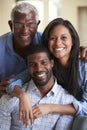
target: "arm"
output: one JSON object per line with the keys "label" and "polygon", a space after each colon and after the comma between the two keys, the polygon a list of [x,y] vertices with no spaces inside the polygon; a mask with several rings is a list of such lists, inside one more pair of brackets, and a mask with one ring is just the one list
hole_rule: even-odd
{"label": "arm", "polygon": [[41,116],[51,113],[56,113],[64,115],[64,114],[67,115],[75,115],[76,114],[76,110],[72,104],[38,104],[32,108],[33,113],[34,117],[34,119],[35,119]]}
{"label": "arm", "polygon": [[[21,90],[19,86],[15,86],[13,92],[12,90],[11,95],[15,96],[19,98],[19,121],[20,119],[23,123],[24,125],[25,123],[25,127],[26,126],[30,125],[28,124],[29,122],[29,118],[32,125],[33,121],[32,107],[31,102],[29,97],[30,96],[26,94],[28,93],[25,93],[22,89]],[[25,116],[25,121],[24,119]]]}
{"label": "arm", "polygon": [[16,92],[15,90],[14,92],[14,89],[15,85],[17,87],[18,85],[21,89],[23,86],[23,84],[31,79],[29,74],[28,71],[29,70],[25,70],[19,74],[15,76],[13,75],[4,79],[1,81],[0,82],[0,97],[3,95],[8,93],[9,91],[11,95],[12,90],[13,91],[15,96]]}
{"label": "arm", "polygon": [[11,76],[6,78],[0,81],[0,97],[6,94],[7,94],[7,89],[10,83],[10,79],[14,77],[13,75]]}
{"label": "arm", "polygon": [[83,115],[87,115],[87,62],[80,60],[79,65],[79,79],[78,80],[81,87],[83,91],[82,97],[82,101],[81,99],[80,103],[82,107],[82,110],[80,114]]}
{"label": "arm", "polygon": [[[73,96],[68,93],[63,89],[61,89],[63,92],[61,96],[61,100],[60,98],[61,104],[60,104],[59,100],[57,101],[58,100],[54,100],[58,102],[51,103],[49,105],[48,103],[46,104],[39,104],[33,107],[33,110],[34,118],[38,118],[40,116],[51,113],[59,114],[64,115],[74,115],[78,112],[76,111],[80,111],[80,107],[79,103]],[[57,99],[58,95],[58,93],[56,97]]]}
{"label": "arm", "polygon": [[75,115],[76,113],[76,111],[73,105],[71,104],[52,104],[55,106],[51,106],[51,112],[54,113],[64,114],[69,115]]}
{"label": "arm", "polygon": [[[33,123],[33,119],[32,108],[29,96],[20,88],[23,88],[23,84],[28,81],[30,80],[30,76],[29,75],[28,70],[26,70],[22,72],[15,77],[15,81],[12,82],[9,86],[8,92],[10,90],[12,90],[10,94],[19,98],[19,120],[22,120],[23,121],[23,125],[24,124],[27,126],[30,118],[31,125]],[[26,116],[25,117],[25,121],[23,120],[23,116],[22,115]]]}
{"label": "arm", "polygon": [[[29,74],[27,70],[24,71],[15,77],[10,78],[12,77],[10,77],[2,81],[0,85],[2,86],[2,90],[3,88],[6,94],[6,89],[7,91],[7,92],[11,94],[13,96],[14,96],[18,97],[20,101],[19,106],[19,119],[21,120],[24,119],[20,116],[23,114],[25,114],[25,119],[26,117],[25,124],[27,127],[28,121],[29,118],[32,124],[33,120],[32,109],[31,103],[29,97],[21,88],[23,88],[23,84],[29,80],[30,78]],[[4,94],[2,91],[2,96]]]}
{"label": "arm", "polygon": [[25,70],[14,77],[15,78],[10,79],[10,84],[8,86],[7,92],[12,92],[13,90],[15,95],[16,94],[14,90],[15,85],[16,87],[19,86],[21,88],[23,88],[23,84],[30,80],[31,78],[29,74],[27,69]]}
{"label": "arm", "polygon": [[[19,120],[21,120],[26,127],[30,124],[28,124],[29,122],[29,118],[32,125],[33,122],[33,120],[32,107],[31,102],[29,96],[30,95],[26,95],[28,94],[21,89],[20,88],[19,86],[15,86],[13,91],[11,93],[12,96],[15,96],[19,98]],[[25,121],[24,119],[25,116]]]}
{"label": "arm", "polygon": [[25,70],[17,75],[16,74],[15,80],[21,79],[23,84],[30,80],[31,78],[27,69]]}

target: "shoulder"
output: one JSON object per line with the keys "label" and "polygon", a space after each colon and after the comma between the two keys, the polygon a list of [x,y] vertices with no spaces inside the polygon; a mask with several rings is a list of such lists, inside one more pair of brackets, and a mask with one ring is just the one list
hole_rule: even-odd
{"label": "shoulder", "polygon": [[42,36],[42,32],[36,32],[37,37],[38,36]]}
{"label": "shoulder", "polygon": [[11,39],[12,37],[12,33],[10,32],[7,33],[0,36],[0,45],[6,43],[7,43],[8,39]]}
{"label": "shoulder", "polygon": [[[55,99],[61,102],[59,103],[65,104],[69,104],[73,102],[74,98],[70,93],[69,95],[69,92],[60,85],[57,83],[57,87],[55,91],[55,92],[57,99]],[[66,99],[66,100],[65,101],[65,99]]]}
{"label": "shoulder", "polygon": [[87,62],[83,60],[79,60],[79,71],[81,71],[83,73],[85,70],[87,73]]}
{"label": "shoulder", "polygon": [[42,33],[40,32],[36,32],[33,42],[34,44],[38,44],[41,43],[41,39]]}
{"label": "shoulder", "polygon": [[87,62],[82,60],[79,60],[79,77],[78,78],[80,85],[85,84],[87,80]]}
{"label": "shoulder", "polygon": [[6,38],[10,35],[11,35],[11,32],[7,32],[9,33],[6,33],[0,36],[0,40]]}
{"label": "shoulder", "polygon": [[[53,87],[52,90],[55,94],[62,96],[64,94],[68,94],[68,91],[67,91],[58,83],[56,78],[55,77],[55,82]],[[60,93],[59,94],[59,92],[60,92]]]}
{"label": "shoulder", "polygon": [[32,90],[37,88],[36,87],[32,79],[31,80],[24,84],[23,86],[23,90],[27,92],[27,93],[31,93],[29,92],[32,91]]}

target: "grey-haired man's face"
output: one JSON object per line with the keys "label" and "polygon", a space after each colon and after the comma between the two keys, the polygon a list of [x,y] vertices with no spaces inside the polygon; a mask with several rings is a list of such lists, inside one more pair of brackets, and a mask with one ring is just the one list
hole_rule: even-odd
{"label": "grey-haired man's face", "polygon": [[26,14],[17,12],[15,12],[14,20],[13,23],[10,24],[10,27],[13,33],[14,37],[14,42],[19,45],[23,47],[29,45],[32,41],[37,30],[37,29],[39,22],[37,23],[35,14],[33,11]]}

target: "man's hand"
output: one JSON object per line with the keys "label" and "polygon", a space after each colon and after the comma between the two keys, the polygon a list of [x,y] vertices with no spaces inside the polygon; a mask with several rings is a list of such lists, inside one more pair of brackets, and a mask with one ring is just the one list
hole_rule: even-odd
{"label": "man's hand", "polygon": [[83,47],[85,46],[81,46],[79,52],[79,58],[84,60],[87,61],[87,46]]}
{"label": "man's hand", "polygon": [[0,97],[3,95],[7,94],[6,89],[7,91],[7,88],[10,83],[10,79],[14,77],[14,75],[11,76],[6,78],[0,81]]}
{"label": "man's hand", "polygon": [[9,80],[5,79],[1,81],[0,84],[0,97],[3,95],[7,94],[6,89],[7,91],[7,87],[9,84],[10,83]]}
{"label": "man's hand", "polygon": [[20,119],[23,123],[24,125],[25,123],[26,128],[29,124],[29,120],[30,120],[30,124],[33,124],[33,119],[32,108],[29,96],[28,94],[24,92],[24,93],[21,94],[19,98],[19,121]]}

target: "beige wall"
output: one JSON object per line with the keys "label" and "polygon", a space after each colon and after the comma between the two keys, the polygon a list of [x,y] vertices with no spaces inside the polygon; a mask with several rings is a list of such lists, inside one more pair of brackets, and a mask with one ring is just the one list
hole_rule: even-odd
{"label": "beige wall", "polygon": [[71,20],[69,21],[73,21],[72,22],[77,29],[77,31],[79,27],[78,26],[78,12],[77,8],[80,7],[85,7],[86,6],[87,8],[87,0],[61,0],[62,4],[61,9],[61,16],[65,18]]}
{"label": "beige wall", "polygon": [[[62,4],[61,9],[61,15],[62,17],[70,20],[77,30],[79,34],[81,42],[81,45],[87,45],[87,10],[85,13],[86,18],[85,16],[84,19],[82,19],[83,24],[82,22],[81,24],[81,18],[80,20],[78,14],[80,13],[78,11],[80,10],[77,8],[82,7],[83,7],[87,9],[87,0],[61,0]],[[81,27],[82,25],[82,29]]]}
{"label": "beige wall", "polygon": [[12,6],[15,2],[14,1],[16,0],[0,0],[0,35],[4,34],[4,33],[9,31],[10,30],[8,25],[8,21],[10,17],[10,13]]}

